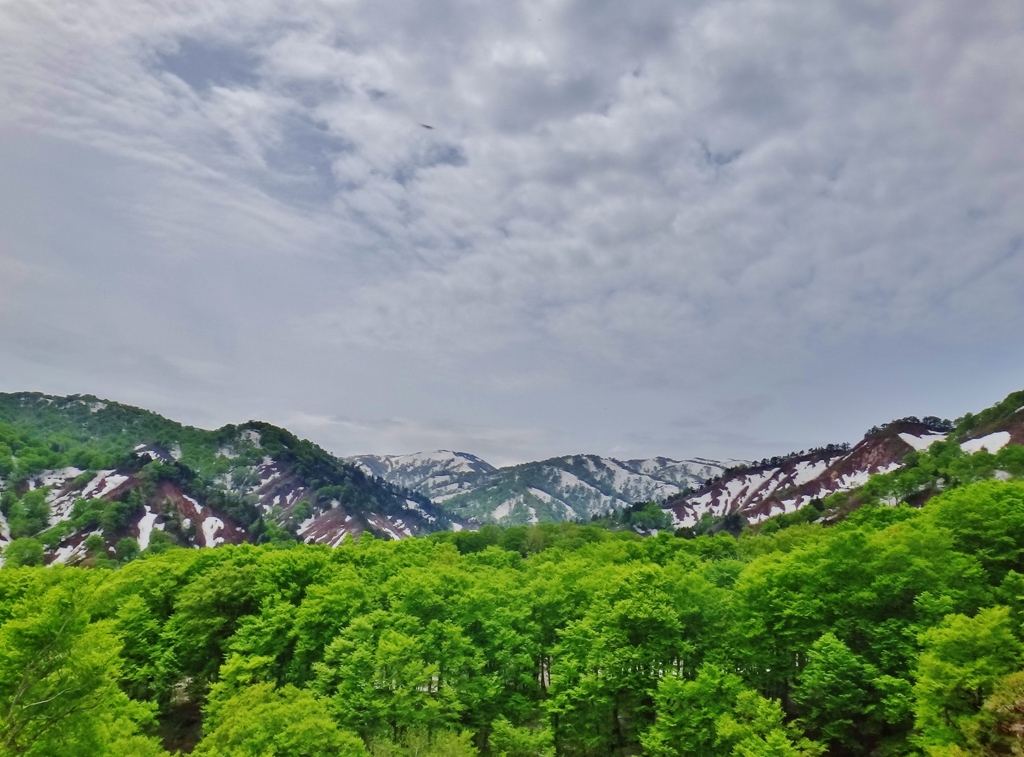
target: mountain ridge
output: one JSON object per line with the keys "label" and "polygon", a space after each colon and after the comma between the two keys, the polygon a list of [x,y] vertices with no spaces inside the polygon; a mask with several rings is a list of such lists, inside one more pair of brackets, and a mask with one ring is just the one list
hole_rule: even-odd
{"label": "mountain ridge", "polygon": [[[708,482],[698,490],[664,502],[676,528],[692,529],[705,517],[742,516],[745,522],[757,524],[775,516],[792,514],[811,504],[818,504],[834,495],[857,492],[872,479],[893,475],[913,464],[936,445],[952,444],[955,454],[972,456],[982,453],[994,456],[1008,445],[1019,446],[1024,444],[1024,391],[1012,393],[1000,402],[976,415],[970,413],[954,422],[931,416],[923,418],[908,417],[872,427],[856,445],[832,445],[800,455],[783,456],[754,466],[739,466]],[[942,480],[932,472],[932,479],[907,495],[918,504],[942,490]]]}
{"label": "mountain ridge", "polygon": [[566,455],[497,468],[470,454],[441,450],[402,456],[381,456],[365,455],[347,459],[364,465],[366,471],[380,474],[386,480],[427,494],[450,513],[477,522],[495,520],[511,525],[548,520],[587,519],[640,502],[662,500],[704,483],[707,479],[724,471],[728,463],[704,458],[677,460],[663,456],[625,460],[593,454]]}
{"label": "mountain ridge", "polygon": [[[451,526],[451,520],[424,496],[365,475],[361,469],[274,425],[255,420],[210,431],[185,426],[146,410],[86,395],[57,397],[35,393],[0,394],[0,422],[7,425],[8,472],[0,478],[12,478],[12,486],[4,485],[6,504],[0,508],[0,539],[25,529],[12,527],[11,500],[46,486],[47,526],[48,546],[55,556],[77,554],[98,525],[87,504],[98,501],[125,512],[125,518],[107,521],[108,541],[131,536],[142,546],[156,530],[174,534],[174,541],[184,546],[211,546],[219,542],[273,540],[291,537],[336,546],[344,538],[368,532],[386,538],[400,538]],[[38,514],[21,522],[43,523]],[[26,442],[33,432],[43,444]],[[20,442],[15,432],[26,435]]]}
{"label": "mountain ridge", "polygon": [[29,535],[43,541],[48,561],[71,562],[83,559],[98,537],[112,554],[128,539],[144,550],[171,544],[197,548],[229,543],[296,540],[333,546],[366,533],[391,540],[443,530],[476,529],[489,523],[511,526],[558,520],[589,521],[652,508],[656,517],[623,519],[645,534],[663,527],[659,507],[680,535],[728,525],[734,529],[793,516],[830,520],[868,501],[921,504],[951,482],[1015,476],[1024,468],[1024,392],[1016,392],[990,408],[955,421],[907,417],[871,428],[856,445],[838,444],[753,462],[657,457],[625,460],[588,454],[568,455],[498,468],[470,453],[446,450],[408,455],[364,455],[341,458],[272,424],[255,420],[210,431],[186,426],[152,412],[89,395],[55,396],[27,392],[0,395],[0,544]]}

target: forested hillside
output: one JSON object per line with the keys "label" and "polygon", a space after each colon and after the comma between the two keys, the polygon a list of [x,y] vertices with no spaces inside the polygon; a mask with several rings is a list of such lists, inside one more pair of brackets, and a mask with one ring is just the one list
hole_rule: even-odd
{"label": "forested hillside", "polygon": [[450,520],[423,496],[383,482],[281,428],[255,421],[210,431],[184,426],[151,412],[88,396],[56,397],[25,393],[0,396],[0,544],[12,538],[33,538],[48,561],[76,561],[93,552],[120,559],[141,549],[297,539],[331,545],[368,530],[391,539],[448,527]]}
{"label": "forested hillside", "polygon": [[769,533],[678,538],[665,533],[652,538],[567,523],[452,533],[388,543],[365,536],[336,548],[301,544],[227,546],[214,550],[175,549],[131,561],[118,569],[3,567],[0,578],[0,753],[15,755],[158,755],[175,748],[201,755],[626,755],[796,755],[1012,754],[1024,746],[1024,482],[990,480],[958,487],[931,499],[924,507],[866,505],[836,525],[793,524]]}

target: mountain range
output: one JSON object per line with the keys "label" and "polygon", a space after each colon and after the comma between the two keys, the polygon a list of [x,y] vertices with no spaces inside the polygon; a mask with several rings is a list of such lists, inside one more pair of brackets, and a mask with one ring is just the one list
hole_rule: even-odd
{"label": "mountain range", "polygon": [[680,461],[663,457],[623,460],[587,454],[565,456],[499,468],[469,453],[443,451],[396,456],[365,455],[346,459],[362,468],[368,475],[377,476],[394,485],[421,492],[454,516],[479,524],[493,520],[510,526],[547,521],[588,519],[641,502],[666,499],[697,488],[740,461],[724,462],[699,458]]}
{"label": "mountain range", "polygon": [[[498,468],[469,453],[445,450],[407,455],[364,455],[341,459],[281,428],[256,420],[211,431],[187,427],[152,412],[88,395],[57,397],[34,393],[0,394],[0,543],[31,536],[43,543],[47,561],[73,562],[84,558],[89,536],[100,536],[111,554],[131,539],[142,549],[159,549],[170,544],[199,548],[226,543],[297,540],[334,546],[365,533],[392,540],[436,531],[474,529],[492,522],[508,526],[563,520],[592,521],[654,500],[678,533],[706,532],[730,521],[733,529],[817,506],[815,517],[831,517],[820,504],[845,492],[848,511],[872,476],[898,475],[936,442],[956,445],[960,455],[991,454],[1024,442],[1024,392],[1015,393],[991,408],[953,422],[934,418],[905,418],[872,428],[857,445],[835,444],[758,461],[654,458],[622,460],[583,453]],[[900,497],[916,503],[942,487],[944,478],[933,472],[929,481]]]}

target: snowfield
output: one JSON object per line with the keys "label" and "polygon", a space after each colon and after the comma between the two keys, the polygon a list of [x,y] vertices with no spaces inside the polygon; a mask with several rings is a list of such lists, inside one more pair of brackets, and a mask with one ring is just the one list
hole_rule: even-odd
{"label": "snowfield", "polygon": [[1010,440],[1010,433],[1005,431],[999,431],[983,437],[966,441],[960,445],[962,450],[969,455],[984,450],[993,455],[1008,444]]}
{"label": "snowfield", "polygon": [[151,511],[150,507],[146,504],[145,509],[145,514],[139,522],[138,526],[139,530],[138,543],[140,550],[144,550],[148,547],[155,522],[159,516],[157,513]]}

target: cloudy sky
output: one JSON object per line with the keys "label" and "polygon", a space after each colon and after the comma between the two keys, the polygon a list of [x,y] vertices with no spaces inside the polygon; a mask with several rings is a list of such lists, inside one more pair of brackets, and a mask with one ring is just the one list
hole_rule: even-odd
{"label": "cloudy sky", "polygon": [[99,394],[208,428],[253,417],[280,423],[340,454],[456,448],[502,463],[575,452],[638,455],[755,457],[860,437],[867,426],[908,414],[951,416],[983,408],[1024,383],[1024,4],[1002,0],[829,1],[781,0],[415,0],[164,0],[8,0],[0,5],[0,389]]}

